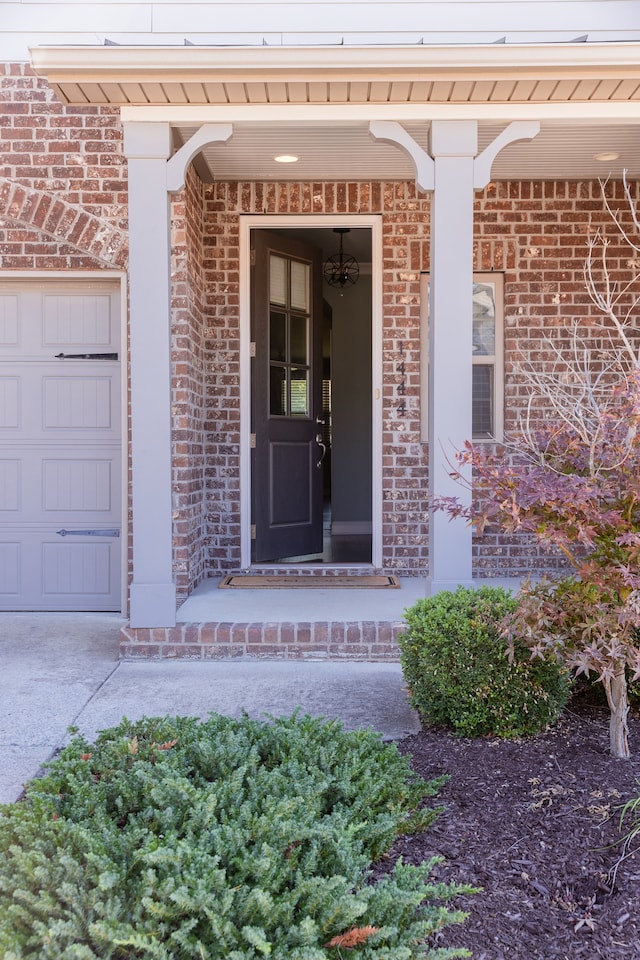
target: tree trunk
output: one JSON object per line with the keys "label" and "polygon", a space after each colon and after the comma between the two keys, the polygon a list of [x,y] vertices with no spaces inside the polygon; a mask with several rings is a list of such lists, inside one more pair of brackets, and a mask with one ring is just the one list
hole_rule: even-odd
{"label": "tree trunk", "polygon": [[613,678],[605,680],[605,688],[610,711],[610,751],[613,756],[620,759],[629,759],[630,755],[628,741],[628,730],[627,717],[629,710],[625,665],[616,666],[616,671]]}

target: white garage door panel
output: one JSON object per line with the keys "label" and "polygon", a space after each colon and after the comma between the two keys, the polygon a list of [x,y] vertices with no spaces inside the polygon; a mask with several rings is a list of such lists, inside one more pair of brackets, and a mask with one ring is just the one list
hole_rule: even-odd
{"label": "white garage door panel", "polygon": [[0,370],[0,429],[17,431],[20,426],[22,417],[21,402],[21,378],[14,375],[8,375]]}
{"label": "white garage door panel", "polygon": [[91,360],[81,361],[62,361],[31,363],[20,361],[0,364],[0,439],[10,437],[33,440],[95,439],[118,440],[120,433],[120,410],[119,365],[113,362]]}
{"label": "white garage door panel", "polygon": [[73,522],[85,524],[85,520],[119,527],[121,522],[120,483],[120,451],[89,445],[70,447],[10,446],[0,447],[0,522],[46,523],[64,521],[68,524]]}
{"label": "white garage door panel", "polygon": [[42,466],[43,496],[43,510],[48,514],[63,511],[67,514],[89,512],[107,519],[111,517],[118,520],[114,515],[112,499],[112,477],[113,459],[52,459],[44,460]]}
{"label": "white garage door panel", "polygon": [[19,540],[8,541],[0,544],[0,597],[5,598],[15,599],[19,598],[22,579],[21,575],[22,545]]}
{"label": "white garage door panel", "polygon": [[112,429],[114,425],[111,410],[112,405],[111,380],[110,376],[72,376],[68,374],[54,377],[44,377],[42,383],[43,414],[42,415],[44,431],[57,430],[74,431],[81,430],[102,431]]}
{"label": "white garage door panel", "polygon": [[54,543],[42,543],[43,594],[49,596],[58,597],[62,595],[66,597],[74,593],[85,596],[108,598],[112,590],[111,561],[112,544],[108,542],[78,542],[79,538],[75,537],[74,542]]}
{"label": "white garage door panel", "polygon": [[22,463],[19,458],[11,459],[3,457],[0,461],[0,515],[6,520],[6,514],[12,514],[16,515],[20,512],[22,505]]}
{"label": "white garage door panel", "polygon": [[13,536],[10,530],[3,531],[0,547],[0,602],[5,610],[75,610],[92,611],[117,610],[120,606],[120,541],[116,538],[105,537],[61,536],[54,531],[20,529]]}
{"label": "white garage door panel", "polygon": [[1,282],[0,287],[0,345],[4,356],[23,356],[32,359],[53,359],[57,353],[90,352],[117,352],[119,341],[118,303],[111,286],[100,282],[86,284],[86,289],[73,289],[67,284],[57,292],[47,292],[43,284],[40,289],[35,285],[17,291],[13,282]]}
{"label": "white garage door panel", "polygon": [[0,281],[0,610],[119,610],[121,606],[121,408],[119,351],[119,286],[105,281]]}
{"label": "white garage door panel", "polygon": [[95,348],[108,348],[113,345],[111,307],[111,300],[110,296],[60,295],[46,295],[43,299],[43,347],[67,347],[75,345],[84,349]]}
{"label": "white garage door panel", "polygon": [[20,326],[19,322],[20,310],[20,298],[15,292],[4,292],[0,287],[0,344],[3,348],[3,351],[7,351],[11,348],[18,348],[20,341],[19,334]]}

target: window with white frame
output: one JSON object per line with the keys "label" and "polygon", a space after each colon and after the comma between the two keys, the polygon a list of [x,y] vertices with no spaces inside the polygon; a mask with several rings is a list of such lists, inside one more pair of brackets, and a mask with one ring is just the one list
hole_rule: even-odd
{"label": "window with white frame", "polygon": [[[503,275],[495,273],[476,273],[473,279],[472,387],[472,440],[501,441],[503,434],[503,392],[504,388],[503,361]],[[421,300],[423,313],[421,362],[422,378],[421,400],[422,410],[422,440],[427,441],[428,353],[428,324],[429,274],[421,274]]]}

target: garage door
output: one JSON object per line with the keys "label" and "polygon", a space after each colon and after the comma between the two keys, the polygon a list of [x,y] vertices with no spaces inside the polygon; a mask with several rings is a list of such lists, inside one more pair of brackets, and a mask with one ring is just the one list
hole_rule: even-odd
{"label": "garage door", "polygon": [[121,609],[121,458],[119,286],[104,282],[65,282],[52,280],[36,282],[0,281],[0,610],[45,610],[108,611]]}

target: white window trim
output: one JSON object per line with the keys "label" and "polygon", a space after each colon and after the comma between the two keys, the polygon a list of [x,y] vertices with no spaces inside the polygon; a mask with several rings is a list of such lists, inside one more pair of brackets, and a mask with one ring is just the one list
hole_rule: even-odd
{"label": "white window trim", "polygon": [[[473,283],[494,283],[496,292],[495,301],[495,355],[491,357],[484,356],[474,357],[472,361],[474,365],[494,365],[494,436],[490,438],[472,438],[474,443],[501,443],[504,438],[504,275],[494,271],[489,272],[473,272]],[[421,418],[421,442],[428,443],[428,387],[429,353],[428,321],[429,317],[429,273],[423,272],[420,279],[420,329],[421,333],[420,352],[420,396]]]}

